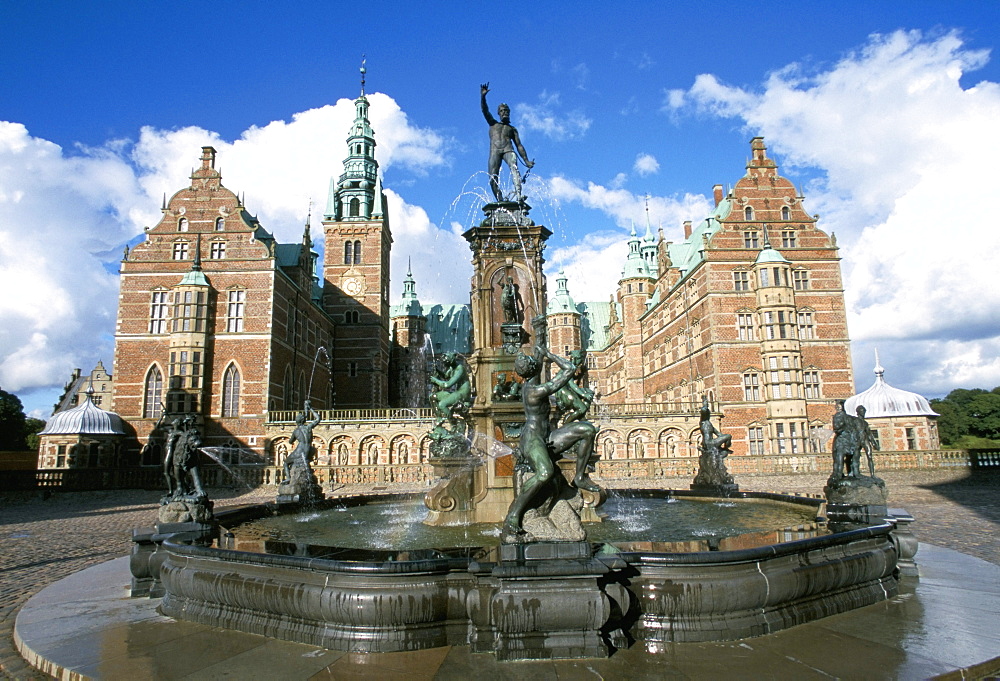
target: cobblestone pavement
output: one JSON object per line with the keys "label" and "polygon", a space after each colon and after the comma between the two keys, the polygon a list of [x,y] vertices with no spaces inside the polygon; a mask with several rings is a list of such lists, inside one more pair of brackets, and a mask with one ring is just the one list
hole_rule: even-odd
{"label": "cobblestone pavement", "polygon": [[[76,571],[130,553],[130,529],[152,524],[161,491],[125,490],[121,491],[55,493],[45,498],[39,493],[0,493],[0,668],[7,679],[48,679],[26,665],[13,647],[12,634],[16,611],[25,600],[47,585]],[[890,506],[905,509],[916,518],[912,528],[919,540],[957,550],[1000,565],[1000,499],[1000,470],[973,471],[959,468],[949,469],[880,472],[890,491]],[[744,490],[820,493],[825,482],[825,475],[743,476],[736,480]],[[265,488],[241,495],[230,490],[213,490],[209,492],[217,507],[273,499],[273,492]],[[687,480],[669,479],[661,481],[664,487],[687,487]],[[362,490],[346,487],[338,490],[339,494]],[[619,482],[608,486],[624,486]]]}

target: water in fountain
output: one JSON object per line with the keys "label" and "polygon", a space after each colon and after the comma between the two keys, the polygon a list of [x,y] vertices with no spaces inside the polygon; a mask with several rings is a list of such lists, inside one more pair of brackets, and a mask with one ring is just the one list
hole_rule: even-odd
{"label": "water in fountain", "polygon": [[239,471],[232,468],[227,461],[232,462],[235,457],[238,465],[251,465],[255,467],[263,467],[267,465],[265,458],[252,450],[235,447],[227,446],[225,447],[202,447],[198,449],[222,468],[231,479],[239,483],[249,491],[255,488],[240,475]]}
{"label": "water in fountain", "polygon": [[330,361],[330,357],[325,346],[318,346],[314,358],[313,366],[311,371],[306,395],[312,395],[311,389],[320,353],[322,353],[325,357],[328,364]]}

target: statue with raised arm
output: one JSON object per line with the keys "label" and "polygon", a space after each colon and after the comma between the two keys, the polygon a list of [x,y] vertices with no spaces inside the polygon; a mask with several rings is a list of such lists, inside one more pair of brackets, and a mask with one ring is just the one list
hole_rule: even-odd
{"label": "statue with raised arm", "polygon": [[450,431],[457,432],[461,426],[463,431],[467,413],[471,405],[472,386],[465,364],[455,352],[446,352],[441,359],[441,370],[440,377],[432,375],[429,379],[432,384],[441,389],[434,392],[431,397],[431,402],[434,407],[438,417],[437,426],[443,426],[447,424],[451,426]]}
{"label": "statue with raised arm", "polygon": [[314,429],[320,422],[321,416],[311,408],[310,401],[305,400],[302,412],[296,417],[296,425],[287,442],[293,448],[284,459],[283,468],[285,478],[278,486],[278,503],[297,503],[317,501],[324,496],[309,463]]}
{"label": "statue with raised arm", "polygon": [[523,320],[523,314],[524,306],[517,286],[512,277],[508,276],[506,281],[503,285],[501,296],[501,305],[504,316],[504,324],[521,324]]}
{"label": "statue with raised arm", "polygon": [[[552,430],[550,420],[550,397],[571,381],[578,367],[572,362],[551,353],[546,346],[546,321],[543,314],[533,320],[536,342],[534,355],[518,354],[513,369],[524,379],[521,390],[525,419],[520,438],[520,460],[531,474],[515,484],[515,498],[505,519],[502,538],[505,543],[522,543],[539,539],[565,539],[581,541],[586,537],[579,520],[579,508],[572,507],[574,502],[583,507],[576,490],[600,492],[600,487],[589,478],[588,471],[598,428],[587,421],[577,421]],[[533,510],[542,520],[551,519],[560,502],[571,508],[576,518],[568,517],[569,524],[549,523],[555,532],[565,531],[565,536],[539,536],[534,532],[527,532],[523,524],[526,513]],[[576,458],[576,470],[572,490],[559,472],[556,461],[571,450]],[[551,380],[542,382],[541,376],[545,361],[554,362],[561,370]]]}
{"label": "statue with raised arm", "polygon": [[738,486],[728,472],[724,460],[731,452],[732,435],[721,433],[711,422],[711,412],[708,402],[707,396],[703,396],[702,405],[700,411],[700,420],[699,429],[702,441],[700,449],[699,470],[691,486],[692,489],[709,489],[726,495],[738,490]]}
{"label": "statue with raised arm", "polygon": [[212,521],[212,505],[201,483],[199,454],[202,443],[201,435],[194,414],[170,416],[165,411],[156,426],[165,430],[165,445],[164,472],[168,487],[168,494],[162,498],[158,515],[160,523],[196,522],[205,523]]}
{"label": "statue with raised arm", "polygon": [[514,200],[519,201],[523,199],[520,173],[518,169],[518,153],[528,169],[534,167],[534,161],[528,160],[526,152],[521,142],[516,128],[510,124],[510,107],[504,103],[500,104],[497,111],[500,121],[496,120],[490,112],[485,98],[489,90],[489,82],[481,84],[481,105],[484,116],[489,125],[490,145],[488,168],[491,189],[498,203],[505,200],[499,186],[499,174],[502,161],[506,163],[510,170],[515,193]]}
{"label": "statue with raised arm", "polygon": [[[290,478],[292,468],[303,467],[310,469],[309,461],[312,444],[312,431],[320,423],[320,417],[316,411],[311,409],[310,403],[307,399],[304,405],[304,411],[299,414],[296,419],[296,426],[289,438],[288,443],[294,446],[293,450],[287,455],[283,463],[284,474],[286,479]],[[312,416],[313,420],[307,422],[307,414]]]}

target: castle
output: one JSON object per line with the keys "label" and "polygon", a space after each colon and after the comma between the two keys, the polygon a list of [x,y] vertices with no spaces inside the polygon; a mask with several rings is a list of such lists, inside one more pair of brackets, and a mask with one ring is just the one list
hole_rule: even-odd
{"label": "castle", "polygon": [[[165,412],[195,414],[202,427],[207,445],[270,452],[266,425],[277,413],[299,411],[306,400],[317,410],[367,410],[426,406],[427,351],[469,353],[480,347],[501,346],[498,334],[475,328],[477,292],[470,303],[424,305],[419,301],[416,282],[408,270],[401,302],[389,306],[391,232],[362,81],[342,174],[333,179],[321,221],[324,257],[321,267],[313,247],[312,216],[306,219],[300,243],[280,244],[222,181],[213,147],[205,146],[190,182],[162,204],[162,218],[122,260],[111,405],[131,430],[119,456],[152,465],[162,460],[153,432]],[[704,395],[733,439],[733,455],[776,455],[826,451],[835,400],[852,397],[854,389],[843,289],[836,238],[820,229],[792,183],[781,176],[761,137],[754,137],[745,173],[728,192],[714,186],[715,210],[699,224],[685,223],[683,238],[673,243],[647,223],[642,237],[633,230],[618,286],[607,301],[576,303],[561,272],[546,307],[551,349],[562,355],[586,349],[590,385],[601,396],[592,417],[602,419],[598,450],[606,460],[696,455],[697,410]],[[513,376],[501,371],[478,377],[478,399],[489,402]],[[939,446],[927,416],[911,444],[924,450]],[[417,432],[405,438],[408,458],[425,449]],[[539,268],[546,229],[537,245]]]}

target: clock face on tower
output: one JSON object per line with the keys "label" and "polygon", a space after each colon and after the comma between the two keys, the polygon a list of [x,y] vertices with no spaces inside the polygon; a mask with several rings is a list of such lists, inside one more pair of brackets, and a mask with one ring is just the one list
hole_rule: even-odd
{"label": "clock face on tower", "polygon": [[364,292],[364,278],[357,276],[348,276],[343,279],[342,283],[342,287],[345,292],[352,296],[357,296]]}

